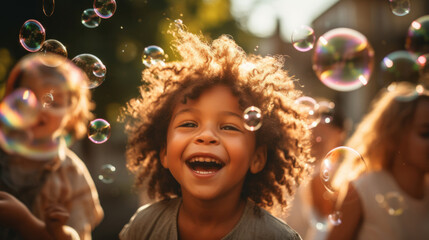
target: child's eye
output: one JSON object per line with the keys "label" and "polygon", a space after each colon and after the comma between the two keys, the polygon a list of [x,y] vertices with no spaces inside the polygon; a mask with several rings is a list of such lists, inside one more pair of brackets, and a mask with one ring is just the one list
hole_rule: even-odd
{"label": "child's eye", "polygon": [[241,130],[236,127],[232,125],[225,125],[220,128],[223,130],[230,130],[235,131],[239,131]]}
{"label": "child's eye", "polygon": [[193,128],[197,127],[197,124],[193,122],[187,122],[180,124],[179,127],[182,127]]}

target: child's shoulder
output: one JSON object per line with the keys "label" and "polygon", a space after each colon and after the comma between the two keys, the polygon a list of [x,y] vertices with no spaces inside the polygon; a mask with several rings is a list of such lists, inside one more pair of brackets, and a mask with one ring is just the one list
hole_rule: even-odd
{"label": "child's shoulder", "polygon": [[181,198],[175,198],[171,199],[168,199],[153,203],[147,204],[139,208],[131,219],[129,223],[125,225],[120,234],[121,239],[177,239],[177,216],[181,201]]}
{"label": "child's shoulder", "polygon": [[231,239],[297,239],[297,240],[301,239],[298,233],[289,226],[282,220],[272,215],[267,211],[257,206],[251,201],[249,200],[242,218],[235,228],[224,240]]}

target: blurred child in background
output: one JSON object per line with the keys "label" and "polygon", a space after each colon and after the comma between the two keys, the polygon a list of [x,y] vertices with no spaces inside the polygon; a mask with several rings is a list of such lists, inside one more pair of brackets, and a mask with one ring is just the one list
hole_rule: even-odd
{"label": "blurred child in background", "polygon": [[363,157],[367,166],[367,172],[363,171],[362,162],[355,162],[351,165],[346,161],[343,166],[352,166],[340,177],[351,175],[357,170],[360,176],[352,181],[348,188],[348,192],[340,210],[342,223],[334,227],[329,235],[329,239],[363,239],[367,240],[376,239],[429,239],[429,106],[429,92],[421,86],[416,86],[406,82],[400,82],[390,86],[382,91],[373,103],[370,111],[363,119],[346,145],[358,151]]}
{"label": "blurred child in background", "polygon": [[[70,141],[81,139],[86,133],[88,120],[92,117],[90,110],[94,107],[90,99],[90,90],[85,87],[87,80],[86,75],[70,61],[58,55],[44,54],[30,54],[18,62],[11,72],[7,82],[5,96],[2,101],[0,131],[0,239],[91,239],[91,232],[94,228],[103,218],[103,211],[100,205],[97,192],[93,181],[85,165],[80,158],[67,147]],[[31,100],[31,96],[35,96],[39,103],[36,108],[26,108],[21,105],[13,106],[15,101]],[[9,110],[14,108],[24,110],[17,118],[24,123],[32,122],[26,126],[16,126],[17,119],[7,119],[14,117]],[[23,93],[23,98],[18,100],[10,99]],[[17,138],[20,134],[25,137]]]}

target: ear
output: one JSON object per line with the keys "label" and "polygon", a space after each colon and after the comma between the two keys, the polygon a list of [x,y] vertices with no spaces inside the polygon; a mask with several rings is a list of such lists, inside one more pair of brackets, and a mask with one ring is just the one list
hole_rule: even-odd
{"label": "ear", "polygon": [[163,147],[160,152],[159,157],[160,155],[160,160],[163,167],[168,169],[167,159],[166,154],[166,149],[167,148]]}
{"label": "ear", "polygon": [[267,149],[266,145],[262,145],[264,146],[259,146],[256,150],[254,155],[251,161],[250,166],[250,172],[254,174],[255,174],[261,171],[265,166],[267,158]]}

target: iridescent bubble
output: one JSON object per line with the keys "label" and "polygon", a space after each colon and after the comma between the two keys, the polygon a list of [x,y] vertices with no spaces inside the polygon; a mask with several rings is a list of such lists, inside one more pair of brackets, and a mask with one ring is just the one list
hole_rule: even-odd
{"label": "iridescent bubble", "polygon": [[417,83],[420,75],[420,66],[417,61],[418,57],[413,53],[403,50],[398,50],[387,55],[381,62],[381,78],[378,78],[382,81],[381,84],[383,86],[387,86],[392,83],[403,81],[408,81],[413,83]]}
{"label": "iridescent bubble", "polygon": [[57,40],[53,39],[49,39],[45,41],[44,41],[39,51],[40,52],[44,54],[51,53],[60,55],[66,58],[67,58],[67,52],[66,48],[62,43]]}
{"label": "iridescent bubble", "polygon": [[93,7],[95,11],[96,14],[100,17],[106,19],[112,17],[115,12],[117,6],[115,0],[94,0]]}
{"label": "iridescent bubble", "polygon": [[406,208],[406,203],[403,196],[400,193],[396,192],[389,192],[385,194],[376,194],[375,199],[381,208],[385,209],[388,214],[392,216],[398,216],[402,214]]}
{"label": "iridescent bubble", "polygon": [[317,41],[313,57],[313,69],[321,82],[330,88],[339,91],[350,91],[355,90],[367,84],[373,69],[374,57],[374,52],[366,37],[357,31],[349,28],[337,28],[329,31],[322,35]]}
{"label": "iridescent bubble", "polygon": [[110,164],[106,164],[101,167],[98,177],[103,183],[108,184],[113,183],[116,177],[116,167]]}
{"label": "iridescent bubble", "polygon": [[403,16],[407,15],[410,11],[410,0],[389,0],[389,3],[392,13],[397,16]]}
{"label": "iridescent bubble", "polygon": [[45,30],[41,23],[36,20],[32,19],[30,19],[25,22],[21,28],[19,34],[19,39],[21,44],[27,51],[34,52],[38,51],[41,47],[42,43],[45,41],[45,37],[46,35]]}
{"label": "iridescent bubble", "polygon": [[311,27],[305,26],[299,26],[301,27],[295,29],[292,34],[291,39],[291,41],[295,49],[299,51],[304,52],[311,50],[313,48],[315,41],[315,35],[314,31]]}
{"label": "iridescent bubble", "polygon": [[147,67],[149,67],[154,64],[164,64],[165,58],[165,54],[163,49],[157,46],[153,45],[152,45],[145,48],[142,56],[142,60],[143,64]]}
{"label": "iridescent bubble", "polygon": [[83,11],[81,18],[81,21],[84,26],[88,28],[94,28],[98,27],[101,21],[101,18],[95,13],[94,9],[90,8],[92,9],[87,9]]}
{"label": "iridescent bubble", "polygon": [[351,174],[350,170],[356,168],[353,166],[359,166],[362,171],[366,171],[366,165],[364,160],[360,154],[355,150],[349,147],[341,146],[334,149],[327,153],[321,164],[320,169],[320,176],[323,184],[328,191],[332,193],[337,192],[340,188],[345,182],[353,177],[353,174]]}
{"label": "iridescent bubble", "polygon": [[429,15],[425,15],[413,21],[409,26],[405,44],[405,49],[406,49],[419,55],[426,53],[429,53]]}
{"label": "iridescent bubble", "polygon": [[88,137],[92,142],[97,144],[101,144],[105,142],[109,139],[111,134],[111,130],[110,123],[103,119],[96,119],[92,121],[91,121],[88,128]]}
{"label": "iridescent bubble", "polygon": [[335,226],[337,226],[341,224],[342,222],[342,213],[339,211],[334,211],[333,213],[328,215],[328,219],[331,224]]}
{"label": "iridescent bubble", "polygon": [[174,20],[175,25],[177,29],[182,30],[184,29],[183,21],[181,19],[178,19]]}
{"label": "iridescent bubble", "polygon": [[308,128],[313,128],[317,126],[320,121],[320,114],[318,109],[319,107],[318,103],[312,98],[307,96],[303,96],[295,100],[295,105],[296,103],[298,107],[300,112],[304,114],[306,123]]}
{"label": "iridescent bubble", "polygon": [[52,16],[53,12],[54,14],[55,4],[55,0],[43,0],[43,13],[48,17]]}
{"label": "iridescent bubble", "polygon": [[28,89],[22,88],[18,88],[10,94],[5,97],[0,104],[0,119],[2,123],[10,128],[17,129],[21,129],[26,128],[32,125],[37,121],[38,111],[38,103],[36,95],[32,91]]}
{"label": "iridescent bubble", "polygon": [[254,106],[251,106],[245,109],[243,114],[244,126],[247,130],[251,131],[255,131],[259,129],[262,125],[262,113],[260,109]]}
{"label": "iridescent bubble", "polygon": [[106,72],[107,70],[104,64],[95,56],[91,54],[80,54],[72,59],[72,63],[73,62],[85,72],[89,80],[88,86],[87,87],[91,89],[99,86],[105,79]]}

